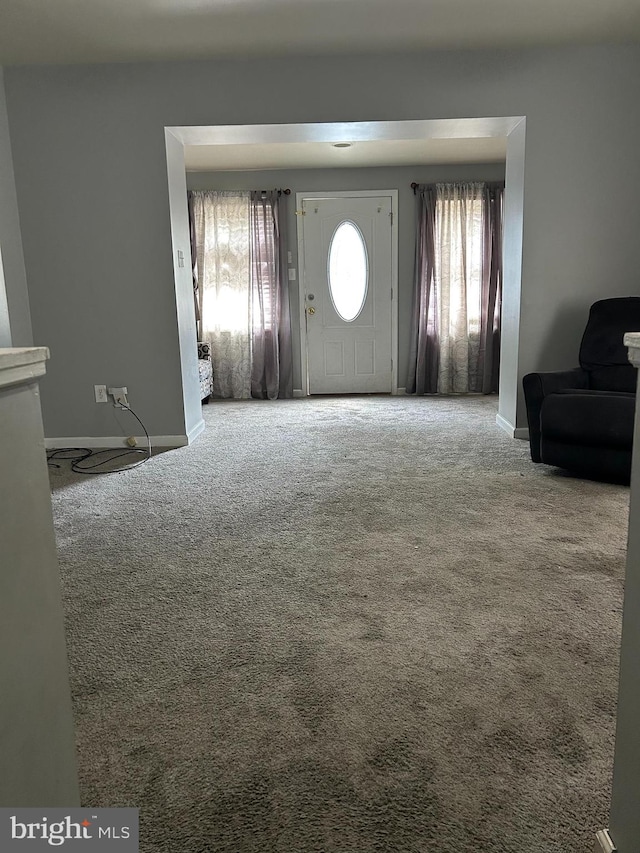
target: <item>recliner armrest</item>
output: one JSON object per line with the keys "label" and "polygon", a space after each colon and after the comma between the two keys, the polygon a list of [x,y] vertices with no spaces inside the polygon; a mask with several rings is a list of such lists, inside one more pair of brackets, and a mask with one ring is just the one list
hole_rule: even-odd
{"label": "recliner armrest", "polygon": [[540,447],[540,412],[543,400],[549,394],[569,388],[584,389],[589,388],[589,373],[581,368],[576,368],[569,370],[532,373],[523,376],[523,385],[527,414],[531,457],[534,462],[541,462]]}

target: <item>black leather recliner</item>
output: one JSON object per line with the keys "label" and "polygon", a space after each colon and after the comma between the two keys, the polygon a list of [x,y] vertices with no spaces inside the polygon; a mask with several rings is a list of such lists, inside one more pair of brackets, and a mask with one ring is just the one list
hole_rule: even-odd
{"label": "black leather recliner", "polygon": [[560,467],[583,477],[628,483],[630,478],[636,393],[637,369],[629,363],[623,340],[625,332],[640,331],[640,297],[602,299],[592,305],[580,348],[579,358],[580,368],[564,371],[530,373],[523,378],[532,461]]}

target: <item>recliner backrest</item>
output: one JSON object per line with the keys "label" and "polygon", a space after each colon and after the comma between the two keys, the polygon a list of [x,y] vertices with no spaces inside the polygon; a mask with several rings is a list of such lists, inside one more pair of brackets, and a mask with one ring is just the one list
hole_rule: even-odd
{"label": "recliner backrest", "polygon": [[623,339],[626,332],[640,331],[640,297],[620,297],[597,301],[591,307],[587,324],[580,347],[580,365],[590,373],[590,387],[596,390],[613,390],[635,392],[637,371],[629,362],[627,349],[624,345]]}

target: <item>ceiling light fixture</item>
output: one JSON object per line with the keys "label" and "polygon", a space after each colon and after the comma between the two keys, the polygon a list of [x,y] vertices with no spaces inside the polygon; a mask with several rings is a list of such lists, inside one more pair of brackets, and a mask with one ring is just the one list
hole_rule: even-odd
{"label": "ceiling light fixture", "polygon": [[352,143],[348,142],[342,142],[340,143],[335,143],[334,142],[333,147],[338,148],[347,148],[352,147]]}

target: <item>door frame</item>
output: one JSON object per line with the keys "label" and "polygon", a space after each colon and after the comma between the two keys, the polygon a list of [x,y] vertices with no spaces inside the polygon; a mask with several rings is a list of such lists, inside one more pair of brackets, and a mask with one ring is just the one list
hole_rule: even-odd
{"label": "door frame", "polygon": [[392,222],[391,233],[391,320],[392,383],[391,395],[398,395],[398,189],[378,190],[330,191],[296,192],[297,240],[298,259],[300,344],[302,396],[309,396],[309,379],[306,322],[304,252],[303,229],[301,219],[302,204],[304,200],[378,197],[388,197],[391,201]]}

